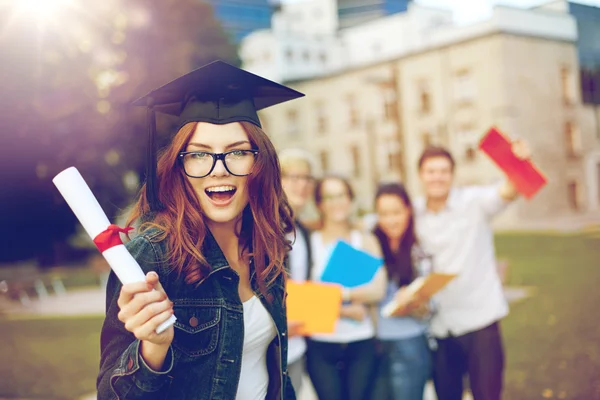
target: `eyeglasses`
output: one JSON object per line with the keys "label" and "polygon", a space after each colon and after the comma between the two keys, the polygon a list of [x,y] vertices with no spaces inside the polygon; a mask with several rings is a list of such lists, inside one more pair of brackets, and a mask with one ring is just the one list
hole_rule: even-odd
{"label": "eyeglasses", "polygon": [[349,197],[348,193],[339,193],[335,194],[327,194],[322,196],[321,198],[323,202],[329,202],[340,201],[348,199]]}
{"label": "eyeglasses", "polygon": [[283,177],[291,180],[303,183],[310,183],[314,181],[314,177],[307,175],[286,174],[285,174],[284,173]]}
{"label": "eyeglasses", "polygon": [[249,175],[252,169],[258,150],[234,150],[224,153],[196,152],[180,152],[179,156],[185,172],[187,176],[194,178],[202,178],[211,174],[218,160],[222,161],[225,168],[231,175],[238,176],[245,176]]}

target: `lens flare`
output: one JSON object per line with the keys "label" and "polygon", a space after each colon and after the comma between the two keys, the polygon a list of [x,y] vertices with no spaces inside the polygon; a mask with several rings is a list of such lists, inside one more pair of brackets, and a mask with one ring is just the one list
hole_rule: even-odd
{"label": "lens flare", "polygon": [[50,20],[56,18],[65,5],[70,2],[66,0],[18,0],[16,6],[17,14],[32,16],[39,20]]}

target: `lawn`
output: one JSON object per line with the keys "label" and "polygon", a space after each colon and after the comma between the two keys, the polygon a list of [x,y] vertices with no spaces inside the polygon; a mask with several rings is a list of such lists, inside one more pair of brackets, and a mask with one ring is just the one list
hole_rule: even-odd
{"label": "lawn", "polygon": [[507,355],[506,389],[504,398],[508,400],[553,399],[586,400],[600,399],[600,326],[598,322],[600,302],[600,292],[597,287],[600,282],[600,239],[583,236],[534,236],[504,235],[497,238],[498,256],[510,259],[509,284],[537,287],[533,297],[515,305],[503,325]]}
{"label": "lawn", "polygon": [[[559,399],[580,400],[600,399],[600,325],[597,320],[599,315],[600,293],[596,288],[600,280],[600,269],[596,260],[600,259],[600,239],[581,236],[533,235],[501,235],[497,238],[498,256],[510,261],[508,284],[537,288],[532,297],[513,306],[510,315],[503,324],[508,357],[507,366],[505,400]],[[0,364],[0,399],[23,396],[50,399],[72,399],[93,391],[98,365],[98,346],[101,318],[68,318],[14,321],[0,319],[0,353],[4,361]]]}
{"label": "lawn", "polygon": [[99,359],[99,334],[103,318],[94,318],[71,318],[9,321],[0,319],[0,352],[2,359],[0,366],[0,398],[8,398],[25,397],[47,399],[72,399],[94,391]]}

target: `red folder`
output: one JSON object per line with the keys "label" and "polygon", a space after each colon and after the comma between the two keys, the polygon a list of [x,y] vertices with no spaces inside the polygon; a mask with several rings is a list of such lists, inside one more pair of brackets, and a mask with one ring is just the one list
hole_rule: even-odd
{"label": "red folder", "polygon": [[503,134],[495,128],[493,126],[482,139],[479,146],[505,173],[510,181],[514,184],[517,190],[526,198],[530,199],[548,182],[545,177],[530,160],[524,160],[519,158],[513,153],[511,141]]}

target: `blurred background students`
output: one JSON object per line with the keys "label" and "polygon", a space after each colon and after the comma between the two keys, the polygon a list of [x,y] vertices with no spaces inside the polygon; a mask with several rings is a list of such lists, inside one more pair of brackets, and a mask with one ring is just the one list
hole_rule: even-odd
{"label": "blurred background students", "polygon": [[[475,400],[500,400],[503,384],[504,354],[499,321],[508,314],[508,308],[496,267],[493,233],[491,226],[492,219],[512,201],[519,197],[515,187],[508,181],[498,185],[457,188],[452,186],[454,175],[454,158],[445,148],[432,147],[425,150],[421,156],[418,165],[425,196],[414,203],[416,227],[419,242],[427,253],[432,254],[436,272],[457,274],[456,278],[435,296],[435,310],[430,329],[437,342],[434,365],[434,382],[439,400],[461,400],[463,393],[463,375],[468,374],[472,393]],[[530,156],[528,147],[520,140],[513,143],[513,153],[524,159]]]}
{"label": "blurred background students", "polygon": [[[368,314],[367,305],[379,302],[385,294],[386,278],[385,269],[381,268],[370,283],[350,290],[344,288],[344,301],[341,311],[341,316],[334,333],[312,336],[308,342],[307,368],[319,400],[363,400],[368,398],[376,362],[375,345],[375,327],[372,319]],[[363,233],[353,228],[351,221],[354,194],[348,181],[340,177],[328,176],[317,182],[315,189],[315,201],[321,215],[322,227],[311,235],[311,242],[314,264],[311,276],[313,280],[318,280],[322,274],[329,254],[338,240],[343,240],[358,249],[362,249],[376,256],[380,256],[380,250],[377,242],[373,235]]]}
{"label": "blurred background students", "polygon": [[[282,172],[282,184],[289,203],[293,211],[295,234],[288,235],[288,239],[292,241],[292,249],[288,255],[287,264],[290,278],[296,281],[301,282],[309,279],[312,260],[309,231],[300,221],[299,216],[313,194],[314,186],[314,164],[309,154],[301,149],[287,149],[279,153],[279,159]],[[300,394],[305,368],[306,341],[304,337],[298,335],[298,331],[302,326],[296,322],[288,320],[289,341],[288,350],[288,372],[296,392]]]}
{"label": "blurred background students", "polygon": [[[427,304],[409,315],[385,318],[380,316],[377,326],[377,335],[381,344],[380,372],[385,374],[377,386],[384,392],[377,392],[373,398],[381,399],[386,398],[397,400],[422,400],[426,383],[431,375],[432,361],[426,332],[428,325],[424,317],[427,313]],[[378,218],[374,233],[380,244],[384,259],[388,278],[387,293],[382,305],[389,303],[399,292],[416,278],[430,273],[430,263],[418,246],[414,230],[414,220],[411,201],[403,185],[399,183],[386,183],[378,188],[375,198],[375,207]],[[385,389],[389,390],[389,396],[384,395]]]}

